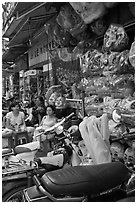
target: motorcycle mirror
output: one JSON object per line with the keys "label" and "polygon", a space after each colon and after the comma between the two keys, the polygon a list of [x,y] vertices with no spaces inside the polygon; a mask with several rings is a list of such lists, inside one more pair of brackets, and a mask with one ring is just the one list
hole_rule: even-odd
{"label": "motorcycle mirror", "polygon": [[115,110],[117,109],[113,110],[112,115],[112,119],[113,117],[114,122],[119,123],[121,120],[121,114],[120,110]]}

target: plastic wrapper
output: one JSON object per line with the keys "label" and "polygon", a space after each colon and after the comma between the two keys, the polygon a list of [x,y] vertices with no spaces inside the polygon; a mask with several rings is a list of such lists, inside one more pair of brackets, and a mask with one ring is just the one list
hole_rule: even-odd
{"label": "plastic wrapper", "polygon": [[119,63],[116,69],[114,70],[117,75],[126,74],[134,74],[135,72],[135,70],[131,65],[128,59],[129,57],[129,50],[125,50],[121,52],[120,55]]}
{"label": "plastic wrapper", "polygon": [[103,113],[103,105],[101,104],[93,104],[91,105],[85,105],[85,110],[87,115],[89,116],[93,115],[97,116],[101,116]]}
{"label": "plastic wrapper", "polygon": [[100,58],[101,63],[101,67],[103,70],[103,75],[107,76],[108,75],[112,73],[114,74],[115,69],[117,69],[119,63],[120,57],[120,53],[118,52],[110,52],[109,54],[105,53],[105,55],[104,53],[101,59]]}
{"label": "plastic wrapper", "polygon": [[81,68],[83,73],[87,72],[91,72],[92,73],[97,71],[101,71],[100,68],[101,70],[100,63],[100,59],[102,55],[103,54],[99,51],[95,49],[94,51],[90,51],[86,52],[82,57],[81,55],[80,62]]}
{"label": "plastic wrapper", "polygon": [[135,68],[135,42],[133,42],[130,49],[129,54],[129,60],[132,66]]}
{"label": "plastic wrapper", "polygon": [[101,59],[100,62],[101,60],[101,67],[103,70],[103,75],[108,76],[106,75],[115,74],[119,75],[126,74],[134,74],[134,70],[130,64],[128,60],[129,54],[129,50],[125,50],[121,52],[110,52],[110,54],[104,54]]}
{"label": "plastic wrapper", "polygon": [[124,29],[121,25],[115,24],[111,24],[107,30],[104,36],[104,41],[103,46],[104,50],[119,51],[121,51],[125,49],[128,44],[128,37]]}
{"label": "plastic wrapper", "polygon": [[82,32],[86,29],[86,26],[84,22],[80,17],[75,11],[72,7],[72,6],[68,4],[66,5],[61,7],[60,13],[59,14],[57,18],[57,21],[60,26],[69,32],[74,36],[80,35],[78,34]]}
{"label": "plastic wrapper", "polygon": [[134,76],[130,74],[123,74],[119,76],[116,75],[112,80],[113,87],[121,88],[126,86],[128,82],[133,80]]}

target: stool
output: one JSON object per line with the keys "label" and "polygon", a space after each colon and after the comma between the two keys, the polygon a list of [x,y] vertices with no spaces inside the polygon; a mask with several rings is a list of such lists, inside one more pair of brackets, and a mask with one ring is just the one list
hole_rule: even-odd
{"label": "stool", "polygon": [[2,135],[2,144],[3,142],[2,147],[5,148],[13,148],[14,144],[13,139],[13,134],[15,133],[7,133],[9,132],[5,133],[6,134]]}
{"label": "stool", "polygon": [[14,147],[18,146],[17,145],[29,143],[30,142],[29,139],[28,132],[26,131],[22,131],[24,132],[14,132]]}

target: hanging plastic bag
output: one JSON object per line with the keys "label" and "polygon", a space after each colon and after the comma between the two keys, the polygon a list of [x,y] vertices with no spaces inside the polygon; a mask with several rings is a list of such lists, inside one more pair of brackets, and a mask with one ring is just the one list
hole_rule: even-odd
{"label": "hanging plastic bag", "polygon": [[86,26],[84,22],[75,11],[70,4],[66,4],[65,6],[62,6],[59,14],[57,18],[57,21],[60,26],[69,32],[74,36],[75,36],[82,32],[86,29]]}
{"label": "hanging plastic bag", "polygon": [[111,24],[107,30],[104,36],[104,41],[103,46],[104,50],[108,51],[112,50],[110,51],[121,51],[125,49],[128,44],[128,40],[129,40],[127,35],[124,29],[121,25],[115,24]]}
{"label": "hanging plastic bag", "polygon": [[130,49],[129,54],[129,60],[132,66],[135,68],[135,42],[133,42]]}

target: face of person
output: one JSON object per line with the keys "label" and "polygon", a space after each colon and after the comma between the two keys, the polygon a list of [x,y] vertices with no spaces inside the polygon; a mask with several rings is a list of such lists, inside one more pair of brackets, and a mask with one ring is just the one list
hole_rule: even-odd
{"label": "face of person", "polygon": [[17,105],[14,107],[12,107],[12,110],[15,112],[19,112],[19,106]]}
{"label": "face of person", "polygon": [[47,114],[48,115],[50,116],[53,115],[53,111],[51,107],[47,107],[47,112],[46,110]]}
{"label": "face of person", "polygon": [[36,105],[39,106],[40,105],[40,101],[38,97],[36,100]]}

